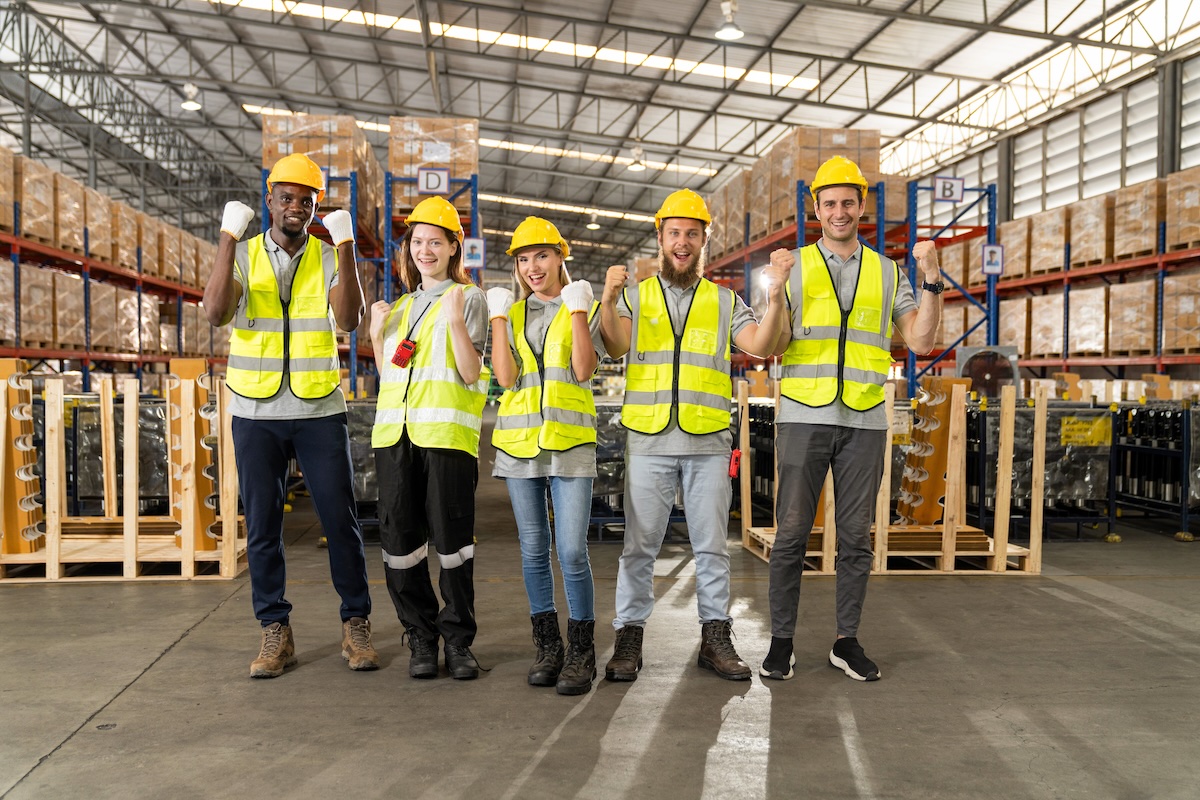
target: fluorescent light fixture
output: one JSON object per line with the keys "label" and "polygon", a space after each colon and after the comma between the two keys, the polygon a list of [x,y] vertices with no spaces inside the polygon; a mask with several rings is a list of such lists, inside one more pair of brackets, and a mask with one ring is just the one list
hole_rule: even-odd
{"label": "fluorescent light fixture", "polygon": [[724,22],[721,26],[714,34],[715,38],[724,41],[734,41],[743,38],[744,33],[733,19],[737,11],[737,4],[736,0],[724,0],[721,3],[721,11],[725,18]]}
{"label": "fluorescent light fixture", "polygon": [[594,214],[600,217],[647,223],[655,222],[653,216],[608,210],[581,206],[505,196],[481,193],[478,198],[482,202],[490,202],[516,206],[584,215]]}
{"label": "fluorescent light fixture", "polygon": [[[458,25],[451,25],[430,21],[428,27],[431,36],[473,42],[494,47],[546,53],[573,59],[588,59],[680,75],[689,74],[764,85],[774,88],[793,88],[807,91],[816,87],[819,81],[808,77],[740,68],[713,62],[698,62],[607,47],[598,48],[593,46]],[[422,31],[417,19],[343,9],[314,2],[295,2],[291,0],[197,0],[211,5],[230,6],[271,14],[320,19],[345,25],[358,25],[419,36]]]}
{"label": "fluorescent light fixture", "polygon": [[202,104],[199,102],[200,92],[199,88],[193,83],[187,83],[183,88],[185,99],[181,102],[180,107],[184,110],[193,112],[202,110]]}

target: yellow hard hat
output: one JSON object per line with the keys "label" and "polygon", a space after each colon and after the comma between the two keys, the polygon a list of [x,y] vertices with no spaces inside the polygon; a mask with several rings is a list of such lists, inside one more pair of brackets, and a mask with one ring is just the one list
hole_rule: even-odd
{"label": "yellow hard hat", "polygon": [[568,243],[561,235],[555,225],[547,220],[534,216],[528,216],[515,230],[509,247],[506,252],[510,257],[522,248],[539,245],[547,245],[557,247],[564,259],[571,253]]}
{"label": "yellow hard hat", "polygon": [[407,218],[406,223],[410,228],[415,224],[423,223],[436,225],[455,233],[460,244],[465,237],[458,210],[442,196],[431,196],[417,204]]}
{"label": "yellow hard hat", "polygon": [[838,155],[829,159],[819,167],[810,188],[811,193],[815,201],[819,190],[832,186],[849,185],[861,187],[864,197],[868,190],[868,183],[857,164],[845,157]]}
{"label": "yellow hard hat", "polygon": [[656,229],[660,229],[662,220],[673,217],[694,219],[703,222],[706,226],[711,225],[712,219],[704,200],[696,193],[689,189],[681,189],[669,195],[665,200],[655,216]]}
{"label": "yellow hard hat", "polygon": [[283,157],[275,163],[267,179],[267,188],[270,192],[275,183],[291,183],[311,188],[317,190],[317,203],[321,202],[325,194],[325,177],[320,167],[306,155],[299,153],[294,153]]}

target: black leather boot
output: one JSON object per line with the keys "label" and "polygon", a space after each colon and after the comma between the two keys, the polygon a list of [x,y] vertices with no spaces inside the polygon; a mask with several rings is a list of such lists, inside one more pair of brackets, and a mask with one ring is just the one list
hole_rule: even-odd
{"label": "black leather boot", "polygon": [[564,664],[557,681],[556,690],[559,695],[581,695],[589,691],[596,676],[596,663],[594,645],[594,620],[581,621],[569,619],[567,631],[567,649]]}
{"label": "black leather boot", "polygon": [[531,617],[533,639],[536,649],[535,660],[528,673],[528,684],[534,686],[554,686],[563,667],[564,650],[558,624],[557,611],[537,613]]}

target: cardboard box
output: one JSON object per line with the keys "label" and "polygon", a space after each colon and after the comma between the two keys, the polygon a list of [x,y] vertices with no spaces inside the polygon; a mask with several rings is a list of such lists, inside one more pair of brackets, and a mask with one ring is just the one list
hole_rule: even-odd
{"label": "cardboard box", "polygon": [[1158,252],[1160,225],[1166,221],[1167,195],[1167,179],[1154,179],[1117,190],[1114,194],[1113,259],[1150,255]]}
{"label": "cardboard box", "polygon": [[[1114,284],[1109,287],[1108,345],[1110,355],[1119,356],[1149,355],[1157,350],[1157,282],[1150,278],[1122,284]],[[1071,301],[1074,305],[1074,293]]]}
{"label": "cardboard box", "polygon": [[[390,117],[388,168],[392,174],[415,178],[419,168],[436,168],[449,169],[451,179],[468,178],[479,171],[479,122],[473,118]],[[411,182],[393,182],[393,213],[408,211],[425,196],[417,193],[416,184]],[[452,202],[461,211],[470,211],[470,192],[463,192]],[[451,185],[451,192],[457,191],[461,186]]]}
{"label": "cardboard box", "polygon": [[1063,295],[1061,291],[1030,297],[1030,340],[1029,355],[1033,357],[1060,356],[1063,350],[1063,324],[1064,320]]}
{"label": "cardboard box", "polygon": [[[140,332],[140,320],[138,295],[136,291],[116,286],[115,291],[116,308],[115,325],[118,352],[136,354],[140,352],[139,336]],[[155,337],[156,343],[159,335],[157,331]]]}
{"label": "cardboard box", "polygon": [[1162,309],[1164,338],[1163,353],[1200,353],[1200,273],[1193,269],[1171,273],[1165,276]]}
{"label": "cardboard box", "polygon": [[84,187],[84,213],[88,239],[88,253],[89,257],[109,264],[113,263],[114,241],[112,222],[112,200],[106,195],[94,189]]}
{"label": "cardboard box", "polygon": [[1004,278],[1017,278],[1026,277],[1029,272],[1030,217],[1000,223],[997,227],[997,240],[1004,248]]}
{"label": "cardboard box", "polygon": [[111,219],[113,246],[113,263],[126,269],[136,272],[138,268],[137,253],[140,233],[138,219],[138,212],[130,206],[120,201],[112,201],[111,206],[112,214]]}
{"label": "cardboard box", "polygon": [[938,332],[935,343],[935,349],[943,350],[952,348],[963,333],[964,313],[964,300],[944,303],[940,319]]}
{"label": "cardboard box", "polygon": [[743,247],[746,240],[746,218],[750,179],[750,170],[742,170],[724,185],[724,241],[726,253],[733,252]]}
{"label": "cardboard box", "polygon": [[160,275],[166,280],[179,283],[181,279],[182,251],[181,230],[167,223],[161,223],[160,230]]}
{"label": "cardboard box", "polygon": [[143,212],[137,212],[138,228],[138,242],[141,252],[141,271],[143,275],[158,276],[162,275],[160,242],[162,227],[162,223],[155,218]]}
{"label": "cardboard box", "polygon": [[1108,329],[1109,289],[1107,285],[1094,286],[1085,288],[1072,285],[1070,295],[1070,318],[1068,336],[1069,347],[1071,355],[1106,355],[1108,351]]}
{"label": "cardboard box", "polygon": [[83,278],[79,275],[54,272],[53,277],[55,332],[55,341],[58,346],[65,349],[83,349],[87,346],[85,325],[86,319],[83,286]]}
{"label": "cardboard box", "polygon": [[966,275],[966,253],[964,241],[957,241],[938,248],[937,253],[940,267],[943,273],[949,276],[961,285],[965,285]]}
{"label": "cardboard box", "polygon": [[56,246],[66,251],[82,255],[84,251],[84,239],[85,215],[84,188],[81,183],[55,171],[53,175],[55,204],[54,229],[54,242]]}
{"label": "cardboard box", "polygon": [[1200,247],[1200,166],[1173,173],[1167,177],[1166,223],[1167,251]]}
{"label": "cardboard box", "polygon": [[964,267],[965,281],[964,286],[972,287],[986,284],[986,277],[983,273],[983,247],[986,243],[986,235],[980,235],[964,241],[963,246],[965,263]]}
{"label": "cardboard box", "polygon": [[725,240],[725,199],[726,189],[724,184],[704,199],[712,220],[708,228],[707,246],[708,250],[708,260],[712,262],[724,256],[728,249]]}
{"label": "cardboard box", "polygon": [[1000,310],[998,337],[998,344],[1016,346],[1018,357],[1024,357],[1029,354],[1030,342],[1030,297],[1018,297],[1010,299],[1001,300],[999,304]]}
{"label": "cardboard box", "polygon": [[750,217],[750,235],[752,240],[764,237],[770,228],[771,210],[771,163],[768,156],[764,156],[752,165],[750,172],[747,202],[747,207]]}
{"label": "cardboard box", "polygon": [[14,159],[15,166],[14,185],[16,192],[16,201],[20,203],[20,236],[40,241],[47,244],[53,244],[55,236],[55,198],[53,171],[38,161],[19,156]]}
{"label": "cardboard box", "polygon": [[1069,222],[1070,262],[1072,266],[1081,266],[1111,262],[1113,254],[1114,195],[1109,193],[1073,203],[1069,207]]}
{"label": "cardboard box", "polygon": [[14,225],[14,203],[17,198],[15,180],[15,157],[12,150],[0,145],[0,230],[11,233]]}
{"label": "cardboard box", "polygon": [[33,347],[52,347],[55,341],[54,308],[54,271],[29,264],[22,264],[20,274],[20,338],[24,346]]}
{"label": "cardboard box", "polygon": [[95,351],[108,352],[119,350],[120,341],[117,331],[117,313],[116,286],[90,279],[89,284],[90,317],[91,323],[91,349]]}
{"label": "cardboard box", "polygon": [[1070,205],[1033,214],[1031,218],[1029,254],[1029,273],[1034,274],[1061,271],[1065,263],[1067,238],[1069,231]]}
{"label": "cardboard box", "polygon": [[16,346],[16,334],[15,329],[16,307],[14,287],[14,271],[12,261],[6,258],[0,258],[0,344],[10,347]]}

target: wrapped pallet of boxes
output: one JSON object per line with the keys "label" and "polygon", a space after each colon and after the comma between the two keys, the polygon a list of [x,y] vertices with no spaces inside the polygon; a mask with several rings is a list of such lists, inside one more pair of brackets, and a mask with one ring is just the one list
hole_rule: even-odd
{"label": "wrapped pallet of boxes", "polygon": [[[140,352],[140,345],[139,338],[140,332],[138,292],[118,286],[115,290],[116,296],[116,330],[118,338],[118,348],[120,352],[136,354]],[[159,338],[156,332],[155,341]]]}
{"label": "wrapped pallet of boxes", "polygon": [[52,347],[54,343],[54,271],[23,263],[20,268],[20,337],[24,347]]}
{"label": "wrapped pallet of boxes", "polygon": [[16,198],[14,153],[11,149],[0,145],[0,231],[11,233],[14,231],[14,202]]}
{"label": "wrapped pallet of boxes", "polygon": [[1200,248],[1200,166],[1167,175],[1166,226],[1166,249],[1170,251]]}
{"label": "wrapped pallet of boxes", "polygon": [[[907,185],[908,179],[902,176],[879,175],[885,187],[884,204],[885,222],[896,223],[903,221],[907,218]],[[865,211],[862,219],[862,223],[878,224],[878,216],[879,194],[877,190],[877,184],[872,183],[865,199]]]}
{"label": "wrapped pallet of boxes", "polygon": [[[1108,347],[1110,356],[1140,356],[1153,354],[1156,350],[1157,324],[1157,281],[1144,279],[1122,284],[1114,284],[1109,287]],[[1072,298],[1072,317],[1074,317],[1074,292]]]}
{"label": "wrapped pallet of boxes", "polygon": [[370,334],[370,309],[372,304],[380,298],[381,290],[379,279],[379,271],[372,262],[358,262],[359,281],[361,285],[366,307],[368,311],[364,316],[357,330],[358,338],[358,347],[370,349],[372,345]]}
{"label": "wrapped pallet of boxes", "polygon": [[964,330],[967,338],[963,341],[964,346],[982,346],[987,344],[987,329],[986,314],[983,309],[973,303],[967,302],[964,307]]}
{"label": "wrapped pallet of boxes", "polygon": [[114,241],[112,222],[112,200],[106,195],[92,188],[84,187],[84,213],[88,236],[88,256],[107,264],[113,263]]}
{"label": "wrapped pallet of boxes", "polygon": [[1030,342],[1029,355],[1034,357],[1055,356],[1063,356],[1063,332],[1064,312],[1062,291],[1030,297]]}
{"label": "wrapped pallet of boxes", "polygon": [[964,310],[962,301],[955,301],[944,304],[940,318],[939,327],[934,347],[938,350],[952,349],[963,333]]}
{"label": "wrapped pallet of boxes", "polygon": [[1067,242],[1070,207],[1066,206],[1034,214],[1031,218],[1029,253],[1029,274],[1038,274],[1062,270],[1065,262],[1065,250]]}
{"label": "wrapped pallet of boxes", "polygon": [[634,273],[636,281],[640,282],[659,273],[660,266],[660,262],[658,258],[654,257],[635,257],[634,262]]}
{"label": "wrapped pallet of boxes", "polygon": [[1163,352],[1171,354],[1191,354],[1200,353],[1200,272],[1188,270],[1168,274],[1164,280],[1163,303],[1162,308],[1164,337]]}
{"label": "wrapped pallet of boxes", "polygon": [[724,224],[725,254],[741,249],[745,244],[747,203],[750,183],[750,170],[741,170],[725,186],[725,203]]}
{"label": "wrapped pallet of boxes", "polygon": [[89,279],[89,293],[91,332],[91,349],[100,352],[114,352],[120,349],[120,339],[117,332],[116,289],[113,285]]}
{"label": "wrapped pallet of boxes", "polygon": [[728,249],[725,239],[725,202],[726,188],[723,184],[705,199],[712,221],[709,226],[707,239],[708,255],[709,262],[724,257]]}
{"label": "wrapped pallet of boxes", "polygon": [[1028,276],[1029,266],[1030,219],[1026,217],[1001,223],[997,227],[997,242],[1004,247],[1004,278],[1020,278]]}
{"label": "wrapped pallet of boxes", "polygon": [[1070,262],[1072,266],[1083,266],[1111,262],[1113,253],[1114,196],[1110,193],[1075,202],[1069,206],[1069,224]]}
{"label": "wrapped pallet of boxes", "polygon": [[15,168],[14,185],[16,189],[16,199],[20,204],[20,236],[52,245],[54,238],[54,227],[55,213],[53,172],[49,168],[37,161],[20,156],[15,158]]}
{"label": "wrapped pallet of boxes", "polygon": [[159,301],[158,297],[144,292],[140,299],[141,313],[139,319],[139,323],[141,330],[141,353],[147,355],[156,355],[161,353]]}
{"label": "wrapped pallet of boxes", "polygon": [[750,170],[747,203],[747,208],[749,215],[751,241],[765,237],[770,227],[771,199],[771,165],[769,154],[761,157],[752,166]]}
{"label": "wrapped pallet of boxes", "polygon": [[1107,342],[1109,298],[1107,284],[1085,288],[1072,286],[1070,294],[1070,314],[1068,336],[1068,347],[1071,355],[1106,355],[1108,350]]}
{"label": "wrapped pallet of boxes", "polygon": [[81,255],[84,251],[84,228],[86,223],[85,216],[84,188],[81,183],[60,173],[53,173],[55,203],[54,234],[54,244],[62,250]]}
{"label": "wrapped pallet of boxes", "polygon": [[53,278],[55,304],[54,313],[56,322],[55,339],[59,348],[73,350],[84,350],[87,344],[85,323],[86,319],[83,286],[83,278],[79,275],[55,272]]}
{"label": "wrapped pallet of boxes", "polygon": [[964,243],[959,240],[938,248],[937,252],[941,271],[960,285],[964,285],[966,268],[966,253]]}
{"label": "wrapped pallet of boxes", "polygon": [[965,281],[964,286],[972,287],[986,284],[986,277],[983,273],[983,247],[986,243],[986,236],[976,236],[965,241],[963,245],[965,263],[964,267]]}
{"label": "wrapped pallet of boxes", "polygon": [[197,287],[197,272],[196,272],[199,242],[195,236],[186,232],[181,232],[180,241],[180,258],[181,268],[180,281],[183,286],[192,287]]}
{"label": "wrapped pallet of boxes", "polygon": [[16,311],[16,296],[13,290],[14,284],[14,270],[11,260],[4,258],[0,258],[0,346],[11,347],[16,347],[16,329],[15,325]]}
{"label": "wrapped pallet of boxes", "polygon": [[[479,122],[473,118],[390,117],[388,170],[395,177],[416,179],[419,168],[449,169],[450,179],[466,179],[479,172]],[[403,216],[424,197],[418,193],[415,181],[398,181],[393,184],[393,214]],[[452,201],[459,211],[470,211],[472,199],[469,191],[463,191]],[[452,184],[449,193],[457,192],[463,184]]]}
{"label": "wrapped pallet of boxes", "polygon": [[161,223],[160,232],[160,276],[166,280],[175,283],[179,283],[181,278],[182,246],[181,239],[182,231],[176,227],[167,223]]}
{"label": "wrapped pallet of boxes", "polygon": [[158,277],[162,275],[160,242],[163,224],[156,218],[143,212],[138,212],[139,245],[141,253],[141,274]]}
{"label": "wrapped pallet of boxes", "polygon": [[798,173],[797,168],[797,133],[793,130],[777,141],[768,154],[770,177],[770,212],[768,232],[776,231],[796,221],[796,202]]}
{"label": "wrapped pallet of boxes", "polygon": [[[794,137],[795,160],[790,175],[778,177],[789,184],[793,207],[797,181],[804,181],[806,185],[813,181],[817,171],[823,163],[834,156],[844,156],[857,164],[872,192],[881,179],[879,156],[880,134],[879,130],[800,127],[788,135]],[[812,202],[811,193],[805,192],[806,213],[812,213]],[[889,209],[888,216],[894,216]]]}
{"label": "wrapped pallet of boxes", "polygon": [[123,268],[136,272],[138,268],[139,226],[137,211],[125,203],[118,201],[112,201],[111,227],[113,246],[113,263]]}
{"label": "wrapped pallet of boxes", "polygon": [[1113,256],[1115,260],[1151,255],[1158,251],[1159,228],[1166,218],[1167,179],[1153,179],[1117,190],[1114,197]]}
{"label": "wrapped pallet of boxes", "polygon": [[160,352],[167,355],[176,356],[180,355],[178,343],[178,334],[179,332],[177,323],[171,322],[162,322],[160,317],[159,329],[160,333],[159,340]]}
{"label": "wrapped pallet of boxes", "polygon": [[1010,299],[1001,300],[999,304],[1000,314],[998,336],[998,345],[1015,346],[1018,357],[1024,357],[1029,354],[1030,340],[1030,297],[1019,297]]}

